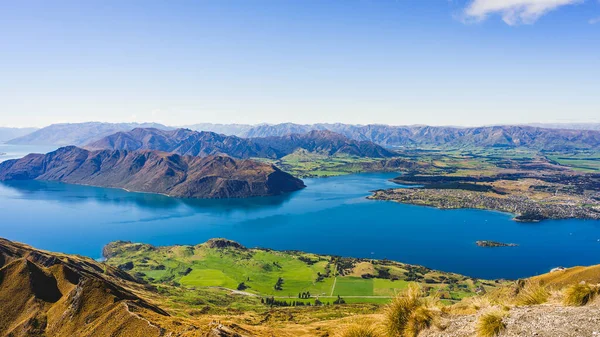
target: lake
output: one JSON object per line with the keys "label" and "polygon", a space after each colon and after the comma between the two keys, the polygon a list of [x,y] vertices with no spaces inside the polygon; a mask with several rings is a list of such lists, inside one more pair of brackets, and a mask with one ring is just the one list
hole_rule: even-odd
{"label": "lake", "polygon": [[[395,260],[482,278],[519,278],[546,272],[557,266],[591,265],[600,263],[600,221],[584,220],[551,220],[538,223],[519,223],[511,220],[513,215],[481,210],[445,210],[365,199],[370,190],[399,186],[388,180],[398,175],[393,173],[368,173],[327,178],[305,179],[307,188],[287,195],[272,197],[224,200],[176,199],[154,194],[132,193],[120,190],[35,181],[0,182],[0,236],[43,249],[100,258],[103,245],[113,240],[127,240],[157,245],[196,244],[218,236],[231,239],[249,247],[263,247],[281,250],[299,250],[325,254]],[[518,247],[496,248],[482,248],[475,245],[476,240],[492,240],[519,244]],[[5,147],[0,152],[11,153]]]}

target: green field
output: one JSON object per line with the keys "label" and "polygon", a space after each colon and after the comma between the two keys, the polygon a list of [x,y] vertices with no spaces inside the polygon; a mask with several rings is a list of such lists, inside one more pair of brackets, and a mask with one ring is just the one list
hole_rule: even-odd
{"label": "green field", "polygon": [[[110,252],[107,263],[116,266],[153,285],[162,287],[179,301],[188,302],[201,301],[193,293],[214,290],[238,291],[241,297],[272,297],[288,301],[297,301],[301,293],[310,293],[310,301],[320,297],[323,302],[333,302],[339,295],[348,303],[384,303],[406,287],[409,281],[420,282],[430,293],[460,291],[461,297],[474,295],[477,287],[494,287],[494,284],[449,273],[444,273],[396,262],[344,258],[297,252],[284,252],[260,249],[247,249],[225,239],[216,239],[200,245],[190,246],[154,247],[149,245],[121,242],[111,243],[108,247]],[[452,295],[452,299],[460,297]]]}
{"label": "green field", "polygon": [[372,171],[379,166],[381,162],[385,160],[381,158],[367,158],[352,156],[341,155],[331,156],[315,153],[308,152],[304,150],[299,150],[278,160],[270,160],[262,158],[253,158],[256,160],[272,163],[287,172],[295,176],[302,177],[327,177],[355,173]]}
{"label": "green field", "polygon": [[557,154],[547,155],[548,159],[565,166],[571,167],[575,170],[586,172],[596,172],[600,171],[600,156],[596,153],[578,153],[574,154]]}

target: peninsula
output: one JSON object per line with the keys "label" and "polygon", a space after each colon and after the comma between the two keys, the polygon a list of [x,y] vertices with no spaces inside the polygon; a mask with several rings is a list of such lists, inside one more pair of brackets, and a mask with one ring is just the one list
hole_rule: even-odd
{"label": "peninsula", "polygon": [[251,160],[238,160],[225,156],[210,156],[202,158],[155,151],[140,151],[106,150],[92,151],[70,146],[45,154],[31,154],[19,159],[6,161],[0,164],[0,180],[43,180],[102,187],[121,188],[129,191],[157,193],[174,197],[197,198],[235,198],[276,195],[297,190],[305,187],[302,181],[272,165]]}

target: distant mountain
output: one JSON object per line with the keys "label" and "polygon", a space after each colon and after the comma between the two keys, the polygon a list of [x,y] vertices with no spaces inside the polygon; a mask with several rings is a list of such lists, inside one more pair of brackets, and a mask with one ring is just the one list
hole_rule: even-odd
{"label": "distant mountain", "polygon": [[600,131],[600,123],[533,123],[525,125],[529,126],[552,129],[562,129],[583,130],[591,130]]}
{"label": "distant mountain", "polygon": [[370,141],[359,141],[350,139],[338,133],[325,130],[315,130],[301,134],[291,134],[283,136],[256,138],[250,139],[256,144],[262,147],[269,147],[275,149],[280,157],[290,154],[299,149],[303,149],[312,152],[329,155],[350,155],[362,157],[371,157],[375,158],[390,157],[394,156],[394,153]]}
{"label": "distant mountain", "polygon": [[[191,125],[192,129],[244,138],[259,138],[284,137],[293,134],[303,134],[313,131],[332,131],[355,141],[367,141],[386,147],[424,147],[428,146],[467,147],[518,147],[542,150],[600,149],[600,124],[540,124],[535,126],[527,125],[508,125],[477,127],[458,127],[413,125],[409,126],[395,126],[376,124],[369,125],[335,124],[315,124],[309,125],[286,123],[274,125],[264,124],[252,126],[241,124],[214,124],[206,123]],[[137,128],[154,128],[162,130],[175,130],[173,128],[158,124],[115,123],[56,124],[36,131],[30,134],[8,141],[9,144],[64,145],[85,145],[118,132],[127,132]],[[234,153],[227,149],[233,145],[226,143],[236,138],[223,138],[224,145],[214,145],[214,148],[195,154],[193,149],[183,154],[205,155],[213,153],[225,153],[236,157],[245,158],[255,156],[273,158],[273,153],[264,153],[265,149],[249,148],[247,154],[238,153],[242,148],[235,149]],[[271,146],[274,151],[285,152],[280,145],[260,141],[254,145]],[[216,143],[222,141],[215,138]],[[210,138],[215,136],[202,136]]]}
{"label": "distant mountain", "polygon": [[28,180],[33,179],[105,187],[121,188],[132,191],[158,193],[176,197],[203,198],[230,198],[275,195],[304,188],[303,182],[271,165],[250,160],[236,160],[229,157],[211,156],[205,158],[153,151],[102,150],[98,151],[90,151],[72,146],[68,146],[46,154],[31,154],[23,158],[0,163],[0,180]]}
{"label": "distant mountain", "polygon": [[186,125],[181,127],[197,131],[204,131],[213,132],[221,134],[239,136],[243,134],[249,130],[253,128],[253,125],[243,124],[223,124],[203,123],[198,124]]}
{"label": "distant mountain", "polygon": [[152,128],[137,128],[130,131],[116,133],[89,144],[85,148],[94,149],[135,150],[155,150],[180,154],[204,157],[211,155],[223,154],[238,158],[249,158],[253,157],[276,158],[278,154],[268,146],[263,147],[250,140],[233,136],[228,136],[207,131],[198,132],[187,129],[163,130]]}
{"label": "distant mountain", "polygon": [[67,145],[71,145],[80,146],[109,135],[121,131],[128,131],[140,127],[151,127],[161,129],[173,129],[160,124],[152,123],[112,123],[90,122],[84,123],[77,123],[55,124],[45,127],[34,132],[11,140],[7,142],[8,144],[21,145],[56,145],[60,146]]}
{"label": "distant mountain", "polygon": [[248,137],[258,137],[279,136],[286,133],[307,132],[311,130],[329,130],[358,141],[368,141],[388,147],[408,146],[412,147],[433,146],[466,147],[472,146],[481,147],[521,147],[542,150],[600,149],[600,131],[588,130],[575,130],[542,128],[530,126],[497,126],[462,128],[458,127],[408,126],[373,125],[327,124],[302,125],[286,123],[286,124],[256,126],[243,134]]}
{"label": "distant mountain", "polygon": [[177,153],[183,155],[204,156],[218,154],[224,154],[238,158],[262,157],[267,158],[280,158],[292,153],[298,149],[304,149],[310,152],[316,152],[328,155],[351,155],[363,157],[390,157],[394,154],[380,146],[367,141],[356,141],[330,131],[314,131],[302,134],[294,134],[278,137],[254,138],[248,139],[207,132],[198,132],[186,129],[179,129],[168,131],[153,129],[135,129],[128,132],[119,132],[87,145],[87,149],[156,150]]}
{"label": "distant mountain", "polygon": [[320,126],[320,124],[306,125],[297,124],[291,123],[273,124],[266,124],[258,125],[254,126],[243,133],[239,136],[251,138],[259,138],[279,136],[285,136],[291,134],[300,134],[315,130],[329,130],[333,131],[333,128],[325,128]]}
{"label": "distant mountain", "polygon": [[0,143],[2,143],[18,137],[20,137],[31,133],[37,130],[37,128],[18,128],[0,127]]}

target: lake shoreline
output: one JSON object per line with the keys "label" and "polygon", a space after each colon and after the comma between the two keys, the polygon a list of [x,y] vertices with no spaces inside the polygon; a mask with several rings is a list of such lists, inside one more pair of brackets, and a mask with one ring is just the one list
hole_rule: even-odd
{"label": "lake shoreline", "polygon": [[[483,210],[455,210],[448,212],[434,208],[368,200],[369,191],[398,186],[389,180],[396,174],[365,173],[335,177],[306,179],[306,189],[280,196],[240,199],[178,199],[155,194],[128,192],[120,189],[92,187],[54,182],[26,181],[0,184],[0,211],[3,215],[2,236],[48,250],[98,257],[104,244],[117,240],[140,242],[160,246],[203,242],[210,238],[225,237],[249,247],[267,247],[277,250],[296,250],[314,253],[368,259],[387,259],[449,272],[489,279],[515,279],[545,272],[557,266],[589,265],[599,263],[600,245],[596,244],[598,221],[565,220],[544,222],[538,227],[511,221],[510,215],[502,212]],[[497,250],[484,250],[472,243],[481,239],[519,243],[519,247]]]}

